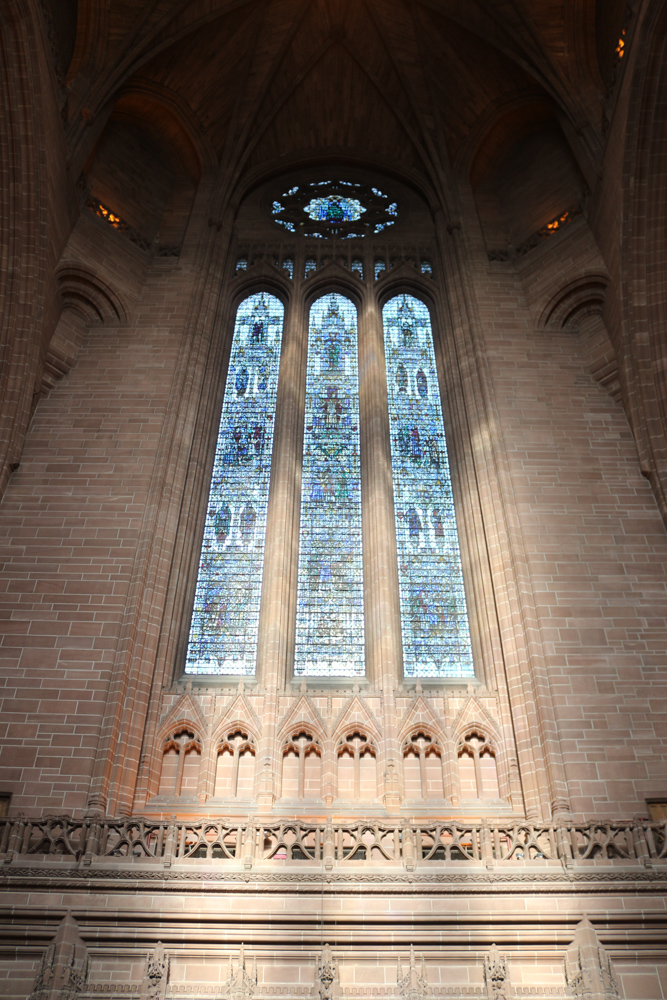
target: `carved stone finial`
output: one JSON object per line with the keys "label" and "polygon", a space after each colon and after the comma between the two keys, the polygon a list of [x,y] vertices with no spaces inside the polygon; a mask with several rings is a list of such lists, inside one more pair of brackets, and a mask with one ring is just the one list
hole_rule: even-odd
{"label": "carved stone finial", "polygon": [[320,1000],[337,1000],[339,993],[339,983],[338,966],[333,956],[331,948],[329,944],[325,944],[318,962],[317,968],[318,988]]}
{"label": "carved stone finial", "polygon": [[225,986],[225,995],[228,1000],[252,1000],[256,992],[258,979],[257,974],[256,960],[254,959],[250,972],[247,972],[244,945],[241,944],[238,963],[235,968],[233,960],[230,956],[228,977]]}
{"label": "carved stone finial", "polygon": [[426,976],[425,962],[423,956],[419,968],[417,964],[413,945],[411,945],[410,952],[409,966],[404,974],[399,956],[397,964],[397,985],[398,991],[403,1000],[422,1000],[428,995],[428,982]]}
{"label": "carved stone finial", "polygon": [[577,926],[574,939],[566,952],[564,961],[566,984],[574,997],[589,1000],[615,1000],[620,997],[618,984],[610,958],[604,948],[600,943],[594,928],[586,916]]}
{"label": "carved stone finial", "polygon": [[141,1000],[164,1000],[168,983],[169,969],[169,959],[165,952],[162,942],[158,941],[154,950],[148,957],[145,976],[142,985]]}
{"label": "carved stone finial", "polygon": [[509,975],[506,961],[500,954],[494,942],[489,952],[484,958],[484,974],[488,1000],[509,1000]]}
{"label": "carved stone finial", "polygon": [[303,696],[307,694],[307,683],[305,679],[305,678],[301,681],[300,692]]}
{"label": "carved stone finial", "polygon": [[86,947],[80,936],[77,921],[68,913],[60,924],[52,943],[46,951],[36,977],[30,1000],[72,1000],[84,991],[87,978],[88,960]]}

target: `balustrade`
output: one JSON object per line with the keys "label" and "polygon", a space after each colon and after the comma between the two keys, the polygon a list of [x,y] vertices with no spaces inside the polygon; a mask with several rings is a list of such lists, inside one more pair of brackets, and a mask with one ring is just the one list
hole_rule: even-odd
{"label": "balustrade", "polygon": [[450,863],[501,864],[516,862],[531,864],[555,860],[567,863],[598,861],[652,864],[667,861],[667,822],[590,822],[563,825],[426,823],[420,824],[360,822],[349,824],[312,824],[280,820],[259,825],[221,820],[179,821],[135,819],[74,819],[69,817],[29,818],[0,819],[0,856],[6,863],[31,858],[72,860],[98,864],[122,859],[135,863],[155,861],[186,862],[193,860],[230,863],[247,867],[299,862],[329,868],[338,865],[404,866],[410,870],[416,866],[432,867]]}

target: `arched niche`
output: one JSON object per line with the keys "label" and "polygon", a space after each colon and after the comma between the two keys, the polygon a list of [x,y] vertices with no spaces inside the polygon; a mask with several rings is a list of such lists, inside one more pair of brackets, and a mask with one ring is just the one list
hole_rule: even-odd
{"label": "arched niche", "polygon": [[139,245],[175,248],[182,244],[201,171],[200,160],[186,130],[171,109],[155,100],[153,95],[140,92],[127,92],[118,99],[85,170],[85,177],[90,205],[100,203],[134,231]]}
{"label": "arched niche", "polygon": [[512,108],[498,117],[483,139],[472,162],[470,178],[478,214],[487,249],[490,255],[506,252],[509,246],[521,253],[526,244],[546,225],[568,212],[573,215],[580,211],[585,189],[585,182],[552,108],[545,101]]}

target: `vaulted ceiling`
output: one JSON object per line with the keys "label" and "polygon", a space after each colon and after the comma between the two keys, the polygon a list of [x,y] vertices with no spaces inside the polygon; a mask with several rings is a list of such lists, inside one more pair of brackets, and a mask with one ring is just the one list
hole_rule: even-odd
{"label": "vaulted ceiling", "polygon": [[[594,0],[374,0],[113,0],[79,0],[73,54],[68,73],[67,130],[72,156],[90,155],[90,122],[106,122],[108,115],[134,99],[135,113],[158,131],[165,128],[164,108],[176,119],[167,142],[181,142],[186,160],[195,146],[232,184],[245,173],[290,159],[336,156],[388,165],[437,189],[447,172],[471,163],[490,134],[502,155],[497,123],[506,117],[510,133],[524,108],[540,106],[578,137],[581,158],[596,162],[601,144],[605,84],[598,59],[601,20]],[[622,3],[606,0],[603,24],[612,41],[622,15]],[[176,139],[178,128],[190,137]],[[92,130],[97,142],[102,125]]]}

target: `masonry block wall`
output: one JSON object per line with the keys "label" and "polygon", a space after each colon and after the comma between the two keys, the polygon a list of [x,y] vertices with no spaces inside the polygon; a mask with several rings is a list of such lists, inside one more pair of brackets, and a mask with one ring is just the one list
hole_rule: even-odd
{"label": "masonry block wall", "polygon": [[[0,56],[3,60],[0,243],[0,806],[0,996],[45,1000],[206,996],[220,1000],[329,1000],[546,997],[667,998],[667,830],[658,815],[667,802],[667,536],[665,532],[665,120],[667,12],[660,0],[526,5],[488,12],[483,5],[338,4],[154,4],[8,0],[0,13]],[[400,672],[400,624],[392,601],[393,501],[382,428],[362,437],[369,666],[361,680],[294,679],[291,675],[305,334],[312,299],[331,290],[348,295],[358,307],[367,415],[382,398],[381,308],[393,294],[415,294],[431,309],[473,640],[476,678],[409,681]],[[256,678],[186,677],[182,669],[206,498],[236,307],[257,289],[278,295],[286,306],[282,467],[273,469],[276,502],[261,667]],[[327,176],[386,187],[399,207],[391,227],[346,241],[279,230],[270,209],[280,190]]]}

